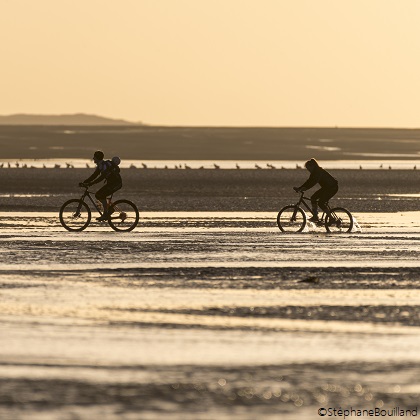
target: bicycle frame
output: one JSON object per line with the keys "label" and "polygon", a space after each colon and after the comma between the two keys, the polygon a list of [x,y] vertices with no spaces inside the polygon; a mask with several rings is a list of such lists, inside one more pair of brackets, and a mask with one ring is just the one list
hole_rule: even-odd
{"label": "bicycle frame", "polygon": [[[93,192],[88,190],[88,188],[86,188],[80,199],[80,200],[84,202],[86,197],[88,197],[93,205],[102,217],[103,213],[100,208],[92,197],[91,195],[94,194]],[[112,196],[111,194],[108,205],[112,204],[111,201]],[[77,211],[80,211],[81,204],[80,207],[78,207]]]}
{"label": "bicycle frame", "polygon": [[[304,192],[301,192],[301,194],[298,202],[296,203],[295,208],[303,207],[313,215],[312,208],[306,203],[311,201],[311,199],[307,197],[304,196]],[[320,219],[320,222],[323,222],[325,217],[327,213],[324,210]],[[334,217],[336,216],[332,213],[328,203],[326,203],[326,206],[330,214]],[[296,209],[292,217],[295,218],[296,216]]]}
{"label": "bicycle frame", "polygon": [[323,212],[321,218],[316,217],[307,219],[309,215],[314,216],[310,203],[311,199],[304,196],[304,192],[294,190],[300,194],[297,203],[287,205],[278,212],[277,219],[277,225],[282,232],[292,232],[297,233],[303,231],[309,222],[311,227],[320,226],[324,226],[327,232],[331,233],[338,232],[351,232],[354,222],[353,215],[346,209],[341,207],[331,208],[328,202],[323,202],[321,209]]}

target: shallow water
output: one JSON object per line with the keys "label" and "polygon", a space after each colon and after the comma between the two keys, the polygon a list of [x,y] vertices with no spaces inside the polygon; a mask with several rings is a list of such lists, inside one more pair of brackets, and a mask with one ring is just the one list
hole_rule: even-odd
{"label": "shallow water", "polygon": [[[293,169],[303,166],[304,161],[281,160],[168,160],[130,160],[124,159],[120,165],[123,168],[134,167],[144,169],[233,169]],[[420,157],[418,153],[414,154],[377,154],[355,153],[347,153],[350,159],[342,160],[324,160],[321,165],[327,169],[367,169],[371,170],[396,169],[405,169],[410,170],[420,168]],[[4,167],[17,168],[68,168],[79,168],[94,167],[92,160],[76,158],[62,159],[8,159],[3,162]],[[307,148],[318,150],[328,150],[328,146],[315,146]]]}
{"label": "shallow water", "polygon": [[114,233],[107,224],[94,224],[81,233],[68,233],[60,226],[56,213],[1,213],[0,250],[0,325],[2,341],[0,356],[0,416],[16,418],[139,418],[204,418],[316,418],[320,406],[395,407],[411,408],[418,404],[418,387],[420,331],[420,212],[356,214],[361,230],[353,233],[333,235],[314,227],[302,234],[281,234],[276,225],[276,213],[226,212],[142,212],[139,226],[129,234]]}

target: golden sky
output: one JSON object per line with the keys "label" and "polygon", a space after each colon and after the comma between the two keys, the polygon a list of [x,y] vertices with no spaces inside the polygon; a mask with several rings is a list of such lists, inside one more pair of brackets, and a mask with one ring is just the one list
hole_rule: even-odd
{"label": "golden sky", "polygon": [[26,113],[57,114],[83,112],[153,124],[178,125],[299,126],[353,126],[420,127],[420,0],[102,0],[0,0],[0,94],[0,114]]}

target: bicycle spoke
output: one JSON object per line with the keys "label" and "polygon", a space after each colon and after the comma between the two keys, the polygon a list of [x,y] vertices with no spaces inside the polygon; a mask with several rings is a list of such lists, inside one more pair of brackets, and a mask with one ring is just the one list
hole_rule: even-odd
{"label": "bicycle spoke", "polygon": [[108,222],[113,229],[117,231],[130,231],[135,228],[138,222],[139,218],[139,214],[137,209],[135,205],[131,202],[127,200],[119,200],[112,205],[110,209],[110,216]]}
{"label": "bicycle spoke", "polygon": [[287,206],[282,209],[279,213],[277,217],[277,222],[279,229],[283,232],[301,232],[304,228],[306,224],[306,218],[305,213],[301,209],[294,206]]}
{"label": "bicycle spoke", "polygon": [[328,232],[335,233],[346,233],[351,232],[353,225],[353,219],[350,212],[343,208],[336,208],[332,209],[330,215],[326,219],[325,226]]}
{"label": "bicycle spoke", "polygon": [[67,201],[61,208],[60,211],[60,221],[63,227],[70,231],[80,231],[86,228],[89,223],[91,218],[91,214],[89,208],[86,203],[80,200],[75,199]]}

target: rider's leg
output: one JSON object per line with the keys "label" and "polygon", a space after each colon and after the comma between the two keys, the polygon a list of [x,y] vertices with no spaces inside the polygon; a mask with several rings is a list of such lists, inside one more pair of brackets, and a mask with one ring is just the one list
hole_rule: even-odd
{"label": "rider's leg", "polygon": [[328,188],[323,188],[317,192],[319,192],[318,201],[319,207],[329,216],[330,213],[329,208],[326,203],[334,196],[335,196],[338,191],[338,187]]}
{"label": "rider's leg", "polygon": [[95,197],[100,201],[103,206],[104,212],[103,218],[108,216],[109,208],[108,204],[107,197],[111,195],[121,188],[123,186],[120,184],[107,184],[104,186],[96,192]]}
{"label": "rider's leg", "polygon": [[311,221],[316,221],[318,218],[318,202],[320,198],[320,195],[322,191],[322,187],[321,189],[316,191],[311,197],[311,200],[313,217]]}
{"label": "rider's leg", "polygon": [[109,211],[108,207],[107,196],[111,195],[113,191],[112,190],[108,184],[101,188],[96,192],[95,196],[101,203],[103,207],[103,212],[102,216],[98,217],[97,220],[100,221],[106,221],[109,215],[108,212]]}
{"label": "rider's leg", "polygon": [[105,215],[108,206],[106,198],[107,196],[107,187],[105,184],[105,186],[98,190],[95,194],[95,196],[100,203],[102,204],[104,212]]}
{"label": "rider's leg", "polygon": [[[122,184],[110,184],[109,187],[109,191],[108,196],[111,196],[112,199],[112,195],[122,187]],[[108,204],[108,215],[111,215],[114,211],[114,209],[112,207],[113,203],[112,203],[110,198],[107,204]]]}

